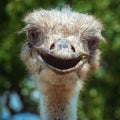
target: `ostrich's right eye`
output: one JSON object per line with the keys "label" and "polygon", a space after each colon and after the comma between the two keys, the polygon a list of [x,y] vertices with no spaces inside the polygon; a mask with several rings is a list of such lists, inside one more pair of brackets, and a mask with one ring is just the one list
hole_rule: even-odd
{"label": "ostrich's right eye", "polygon": [[39,33],[37,29],[31,29],[33,30],[29,30],[28,33],[27,39],[28,43],[33,44],[37,43],[39,39]]}
{"label": "ostrich's right eye", "polygon": [[31,37],[35,40],[39,39],[38,38],[38,32],[37,31],[33,31],[31,34]]}

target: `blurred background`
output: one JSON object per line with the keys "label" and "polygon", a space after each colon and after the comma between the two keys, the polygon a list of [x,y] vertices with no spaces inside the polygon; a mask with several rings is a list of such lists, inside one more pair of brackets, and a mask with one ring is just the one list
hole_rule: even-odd
{"label": "blurred background", "polygon": [[103,52],[102,57],[102,64],[100,69],[98,72],[94,73],[92,77],[88,80],[82,93],[80,97],[78,108],[78,120],[120,120],[120,60],[120,0],[0,0],[0,120],[38,120],[39,115],[38,110],[38,98],[39,100],[38,92],[35,88],[34,83],[32,80],[33,78],[28,72],[25,67],[21,61],[19,56],[21,47],[25,39],[25,35],[18,35],[17,32],[26,25],[22,21],[23,17],[32,10],[40,8],[48,9],[57,7],[60,8],[65,5],[71,5],[72,9],[78,12],[87,13],[94,15],[102,21],[105,25],[105,30],[102,34],[106,39],[108,43],[106,44],[101,43],[100,46]]}

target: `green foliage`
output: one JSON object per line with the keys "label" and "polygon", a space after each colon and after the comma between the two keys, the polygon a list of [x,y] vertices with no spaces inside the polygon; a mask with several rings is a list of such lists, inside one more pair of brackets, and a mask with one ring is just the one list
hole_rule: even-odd
{"label": "green foliage", "polygon": [[[6,91],[9,92],[17,91],[21,96],[22,101],[23,100],[25,110],[31,111],[31,109],[35,103],[30,99],[25,99],[30,97],[30,93],[33,87],[29,87],[24,83],[26,83],[25,76],[27,74],[25,68],[22,63],[19,57],[21,47],[23,42],[24,42],[25,36],[19,36],[16,32],[20,30],[23,26],[22,19],[26,14],[34,9],[43,8],[47,9],[48,8],[62,7],[64,4],[68,4],[75,10],[79,12],[88,13],[94,15],[101,20],[102,20],[105,25],[105,30],[103,33],[108,43],[106,44],[101,44],[100,46],[103,52],[102,67],[101,65],[100,71],[96,72],[87,82],[85,89],[80,97],[82,100],[79,101],[78,120],[93,120],[120,120],[120,86],[119,88],[120,80],[119,82],[120,74],[120,35],[120,0],[113,1],[115,0],[90,0],[92,1],[87,0],[81,1],[83,0],[57,0],[59,1],[51,0],[1,0],[0,3],[0,23],[1,28],[0,37],[0,94],[3,95]],[[33,108],[33,112],[35,112],[36,108]],[[26,91],[28,92],[23,92],[23,90]]]}

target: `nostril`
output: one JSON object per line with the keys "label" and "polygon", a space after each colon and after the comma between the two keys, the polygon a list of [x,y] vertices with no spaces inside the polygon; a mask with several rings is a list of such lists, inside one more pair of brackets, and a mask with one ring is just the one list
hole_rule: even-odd
{"label": "nostril", "polygon": [[55,45],[54,43],[50,46],[50,50],[53,49],[54,49]]}
{"label": "nostril", "polygon": [[56,45],[55,44],[54,42],[52,45],[51,43],[50,50],[51,50],[55,48],[55,46],[59,49],[70,49],[74,52],[76,52],[74,46],[73,46],[69,44],[64,43],[60,43]]}
{"label": "nostril", "polygon": [[72,51],[75,52],[75,50],[74,46],[71,46]]}

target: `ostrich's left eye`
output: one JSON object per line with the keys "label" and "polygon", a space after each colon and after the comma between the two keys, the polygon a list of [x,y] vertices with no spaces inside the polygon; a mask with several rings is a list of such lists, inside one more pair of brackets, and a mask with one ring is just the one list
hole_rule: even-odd
{"label": "ostrich's left eye", "polygon": [[88,48],[91,50],[96,50],[98,47],[99,40],[95,38],[91,39],[88,41]]}

